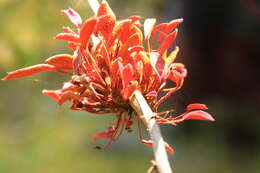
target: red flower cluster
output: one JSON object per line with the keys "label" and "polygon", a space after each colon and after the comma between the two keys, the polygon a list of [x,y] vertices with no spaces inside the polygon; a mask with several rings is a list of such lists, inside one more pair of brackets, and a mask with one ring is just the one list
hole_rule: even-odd
{"label": "red flower cluster", "polygon": [[[56,71],[71,76],[71,80],[65,83],[62,89],[56,90],[43,90],[43,94],[47,95],[55,100],[60,104],[68,101],[72,102],[71,110],[84,110],[93,113],[101,114],[106,113],[118,113],[118,119],[115,126],[110,126],[107,131],[99,134],[92,139],[94,140],[105,138],[113,141],[121,134],[124,129],[130,129],[132,124],[131,117],[132,108],[129,103],[129,99],[135,90],[140,90],[147,100],[150,105],[157,111],[158,106],[173,93],[181,88],[187,73],[187,71],[182,63],[173,63],[180,48],[176,47],[172,52],[168,53],[167,49],[171,46],[177,35],[177,31],[176,27],[182,22],[182,19],[177,19],[170,22],[156,25],[156,19],[146,19],[143,26],[144,30],[144,36],[141,30],[140,17],[136,16],[132,16],[122,20],[116,20],[116,17],[110,8],[107,2],[104,0],[97,10],[96,16],[90,18],[83,22],[79,14],[72,9],[68,9],[60,11],[71,21],[75,28],[63,27],[63,32],[54,37],[58,40],[64,40],[68,42],[68,47],[75,53],[72,55],[62,54],[51,57],[45,60],[45,64],[41,64],[17,70],[9,73],[1,80],[8,80],[32,75],[40,72],[51,71]],[[212,117],[205,112],[193,109],[205,109],[206,106],[199,104],[188,105],[186,113],[176,118],[169,117],[167,118],[157,117],[159,123],[174,124],[189,119],[196,119],[214,121]],[[172,88],[164,88],[168,80],[173,81],[176,85]],[[158,100],[157,96],[160,91],[166,94]],[[158,47],[154,47],[153,41]]]}

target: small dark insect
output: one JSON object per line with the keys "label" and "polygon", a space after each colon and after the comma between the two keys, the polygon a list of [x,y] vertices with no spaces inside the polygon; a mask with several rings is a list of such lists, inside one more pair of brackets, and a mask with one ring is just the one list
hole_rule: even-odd
{"label": "small dark insect", "polygon": [[103,148],[100,146],[95,146],[94,149],[101,150]]}

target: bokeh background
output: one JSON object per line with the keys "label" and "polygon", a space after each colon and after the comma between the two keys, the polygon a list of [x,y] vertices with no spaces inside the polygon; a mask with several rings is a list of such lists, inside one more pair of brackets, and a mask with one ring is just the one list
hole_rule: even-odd
{"label": "bokeh background", "polygon": [[[168,126],[163,126],[162,130],[165,138],[175,149],[176,154],[169,157],[176,173],[256,173],[260,172],[260,69],[260,2],[256,0],[122,0],[110,0],[109,2],[118,18],[124,18],[134,14],[144,17],[156,17],[159,23],[182,17],[185,21],[179,28],[179,33],[176,43],[181,49],[177,61],[184,63],[189,71],[184,88],[173,96],[160,109],[175,108],[177,112],[181,112],[187,104],[197,102],[205,103],[210,107],[209,112],[216,118],[216,122],[189,121],[176,127]],[[58,106],[54,101],[41,94],[41,89],[58,89],[67,78],[61,75],[51,72],[41,74],[31,77],[0,83],[0,173],[70,173],[74,172],[83,173],[113,173],[122,172],[129,173],[146,171],[150,165],[149,161],[152,157],[151,148],[141,145],[136,139],[136,132],[124,134],[119,141],[114,142],[108,149],[102,150],[92,149],[97,145],[103,145],[105,141],[94,143],[90,140],[92,135],[105,130],[107,126],[113,124],[115,120],[114,115],[95,115],[84,112],[75,112],[68,110],[69,105]],[[71,7],[79,11],[83,18],[89,17],[93,14],[85,0],[0,0],[0,78],[8,71],[42,62],[45,58],[60,53],[71,53],[66,47],[65,42],[52,40],[54,36],[61,31],[62,26],[70,25],[67,19],[58,10]]]}

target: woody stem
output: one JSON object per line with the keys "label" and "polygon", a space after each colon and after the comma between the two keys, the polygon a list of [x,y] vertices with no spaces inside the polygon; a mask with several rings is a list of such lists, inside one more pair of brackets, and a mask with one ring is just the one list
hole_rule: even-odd
{"label": "woody stem", "polygon": [[155,160],[156,167],[159,173],[172,173],[172,172],[167,155],[164,144],[164,141],[161,134],[160,129],[155,119],[154,117],[153,119],[154,114],[147,102],[140,91],[136,90],[130,100],[130,103],[132,107],[135,111],[137,115],[142,121],[146,127],[149,134],[152,142],[153,144],[153,149]]}

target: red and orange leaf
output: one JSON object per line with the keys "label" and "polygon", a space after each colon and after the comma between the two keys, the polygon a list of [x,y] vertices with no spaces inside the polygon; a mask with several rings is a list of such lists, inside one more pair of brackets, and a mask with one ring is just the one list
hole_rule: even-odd
{"label": "red and orange leaf", "polygon": [[159,51],[162,56],[164,53],[170,46],[175,39],[177,35],[178,30],[176,28],[176,30],[167,36],[163,42],[161,46]]}
{"label": "red and orange leaf", "polygon": [[55,38],[57,40],[62,40],[72,42],[79,43],[80,41],[80,39],[78,35],[77,34],[69,33],[60,33],[56,35]]}
{"label": "red and orange leaf", "polygon": [[211,121],[215,121],[215,120],[211,115],[204,111],[198,110],[194,110],[196,111],[192,111],[184,114],[185,115],[181,118],[184,120],[204,120]]}
{"label": "red and orange leaf", "polygon": [[69,19],[72,23],[73,24],[77,27],[79,28],[82,22],[82,20],[80,16],[76,11],[71,8],[63,10],[61,10],[62,14],[63,14],[67,17],[69,18]]}
{"label": "red and orange leaf", "polygon": [[0,80],[6,81],[4,80],[9,80],[13,79],[18,78],[29,76],[42,72],[50,71],[54,71],[55,69],[55,67],[51,65],[45,64],[39,64],[37,65],[36,65],[20,69],[10,72],[3,78]]}
{"label": "red and orange leaf", "polygon": [[98,20],[96,17],[94,17],[87,19],[83,24],[83,25],[80,31],[80,37],[81,45],[83,49],[86,48],[87,42],[89,41],[91,34],[92,34]]}
{"label": "red and orange leaf", "polygon": [[56,55],[49,58],[45,60],[45,64],[46,63],[50,65],[53,65],[56,69],[67,70],[73,70],[72,61],[73,63],[73,56],[66,54],[59,54],[61,55]]}
{"label": "red and orange leaf", "polygon": [[186,111],[190,111],[198,109],[203,110],[205,110],[209,108],[204,104],[194,103],[196,104],[190,104],[186,107]]}

